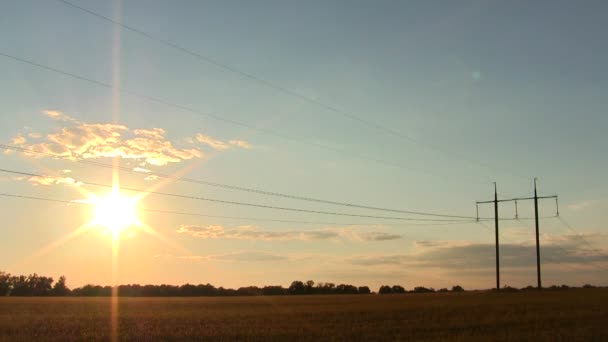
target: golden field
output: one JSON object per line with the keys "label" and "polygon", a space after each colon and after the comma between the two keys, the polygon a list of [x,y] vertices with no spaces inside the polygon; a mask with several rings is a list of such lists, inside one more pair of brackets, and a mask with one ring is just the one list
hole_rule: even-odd
{"label": "golden field", "polygon": [[[344,340],[489,341],[493,340],[506,341],[608,341],[608,288],[549,291],[439,293],[386,295],[327,295],[293,296],[148,298],[119,298],[119,340]],[[17,340],[24,341],[45,340],[74,341],[111,340],[111,298],[59,297],[0,297],[0,340]]]}

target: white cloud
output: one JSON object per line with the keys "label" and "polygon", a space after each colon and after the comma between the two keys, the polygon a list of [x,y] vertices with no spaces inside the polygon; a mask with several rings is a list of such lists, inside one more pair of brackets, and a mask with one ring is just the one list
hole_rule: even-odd
{"label": "white cloud", "polygon": [[199,133],[195,137],[197,141],[217,150],[225,150],[231,148],[228,144],[224,142]]}
{"label": "white cloud", "polygon": [[[160,166],[196,158],[200,158],[204,155],[199,149],[193,148],[186,149],[177,147],[165,137],[166,132],[162,128],[142,129],[129,129],[126,125],[106,123],[87,123],[79,121],[57,111],[43,111],[45,115],[55,120],[66,122],[67,126],[63,127],[57,131],[50,133],[37,141],[29,144],[23,136],[19,135],[13,139],[12,143],[35,153],[31,153],[28,155],[40,157],[39,153],[63,157],[92,159],[106,157],[119,157],[138,160],[153,165]],[[31,133],[30,136],[44,136],[39,133]]]}
{"label": "white cloud", "polygon": [[228,143],[231,145],[239,147],[245,149],[252,149],[252,145],[249,142],[241,140],[230,140]]}
{"label": "white cloud", "polygon": [[77,122],[79,121],[66,115],[59,111],[51,110],[45,110],[41,112],[46,115],[48,117],[54,120],[68,122]]}
{"label": "white cloud", "polygon": [[84,184],[70,177],[53,177],[37,176],[33,176],[27,179],[33,185],[45,185],[64,184],[69,185],[80,186]]}
{"label": "white cloud", "polygon": [[231,148],[236,147],[244,149],[253,149],[252,145],[247,141],[235,139],[227,141],[228,142],[217,139],[211,137],[200,133],[195,136],[195,140],[198,142],[208,146],[216,150],[226,150]]}

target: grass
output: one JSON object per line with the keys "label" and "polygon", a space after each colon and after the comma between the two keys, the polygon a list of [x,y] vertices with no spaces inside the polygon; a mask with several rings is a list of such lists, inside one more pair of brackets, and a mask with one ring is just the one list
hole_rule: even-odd
{"label": "grass", "polygon": [[[576,289],[576,290],[504,293],[482,292],[389,295],[359,295],[191,298],[119,298],[119,340],[127,340],[363,340],[478,341],[502,340],[569,341],[608,341],[608,289]],[[110,340],[110,299],[74,297],[56,298],[27,298],[7,297],[0,299],[0,340],[88,340]]]}

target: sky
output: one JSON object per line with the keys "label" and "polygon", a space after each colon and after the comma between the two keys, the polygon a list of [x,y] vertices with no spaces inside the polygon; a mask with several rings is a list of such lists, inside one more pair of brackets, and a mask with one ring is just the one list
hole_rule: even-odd
{"label": "sky", "polygon": [[[531,197],[536,176],[540,195],[559,195],[559,219],[554,199],[539,200],[540,232],[543,284],[608,285],[607,158],[608,43],[605,38],[608,3],[601,1],[182,1],[21,0],[4,2],[0,14],[0,142],[7,147],[0,154],[0,217],[0,269],[15,274],[66,275],[70,287],[91,283],[211,283],[217,286],[288,285],[295,279],[373,286],[400,284],[404,286],[487,288],[494,287],[494,221],[475,222],[477,201],[493,200],[493,182],[497,182],[499,198]],[[500,203],[500,225],[502,285],[536,285],[533,201],[518,201],[519,220],[514,220],[514,203]],[[122,188],[152,191],[139,199],[137,217],[147,229],[126,228],[117,244],[102,226],[74,232],[94,219],[95,206],[82,203],[92,196],[104,196],[116,180]],[[375,210],[269,195],[268,192],[383,208],[469,217],[464,219]],[[493,206],[485,203],[478,208],[481,218],[493,218]],[[131,198],[143,193],[122,189]],[[286,207],[305,211],[279,210],[267,207]],[[114,173],[108,165],[121,166]]]}

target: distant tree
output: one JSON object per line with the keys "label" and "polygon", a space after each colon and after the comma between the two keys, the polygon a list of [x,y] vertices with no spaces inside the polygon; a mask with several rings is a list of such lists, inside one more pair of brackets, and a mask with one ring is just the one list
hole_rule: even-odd
{"label": "distant tree", "polygon": [[65,276],[61,276],[57,282],[55,284],[52,289],[51,294],[55,296],[65,296],[69,294],[70,292],[69,288],[66,285],[66,278]]}
{"label": "distant tree", "polygon": [[594,288],[595,288],[595,286],[590,284],[586,284],[581,287],[587,289]]}
{"label": "distant tree", "polygon": [[341,284],[337,286],[336,285],[335,293],[340,294],[357,294],[358,292],[358,290],[355,286],[347,284]]}
{"label": "distant tree", "polygon": [[286,289],[281,286],[266,286],[262,288],[262,294],[265,295],[284,295],[288,294],[288,289]]}
{"label": "distant tree", "polygon": [[327,282],[325,283],[317,283],[315,290],[315,293],[322,294],[329,294],[334,293],[336,287],[334,283]]}
{"label": "distant tree", "polygon": [[406,293],[406,292],[405,288],[399,285],[393,285],[391,291],[392,289],[392,293]]}
{"label": "distant tree", "polygon": [[293,281],[290,286],[289,289],[289,293],[291,294],[300,295],[305,293],[306,292],[306,288],[303,282],[301,281]]}
{"label": "distant tree", "polygon": [[419,286],[420,287],[415,287],[413,291],[415,293],[427,293],[434,292],[434,289],[430,288],[421,287]]}
{"label": "distant tree", "polygon": [[255,286],[250,286],[248,287],[242,287],[238,289],[237,290],[237,295],[242,296],[257,296],[262,295],[262,291],[259,287]]}
{"label": "distant tree", "polygon": [[501,289],[501,291],[508,292],[515,292],[519,291],[519,289],[514,287],[512,287],[508,285],[504,285]]}
{"label": "distant tree", "polygon": [[307,294],[312,294],[314,291],[314,286],[315,282],[312,280],[308,280],[305,284],[305,290]]}
{"label": "distant tree", "polygon": [[454,285],[451,290],[453,292],[461,292],[465,291],[464,288],[459,285]]}
{"label": "distant tree", "polygon": [[28,276],[24,276],[12,277],[12,286],[11,295],[18,296],[43,296],[51,294],[53,279],[49,277],[39,276],[35,273]]}
{"label": "distant tree", "polygon": [[8,273],[0,271],[0,296],[8,296],[12,293],[11,292],[13,285],[13,277]]}
{"label": "distant tree", "polygon": [[381,294],[388,294],[392,293],[392,287],[387,285],[382,285],[379,289],[378,293]]}
{"label": "distant tree", "polygon": [[362,286],[358,287],[358,293],[361,294],[370,294],[371,292],[370,288],[367,286]]}
{"label": "distant tree", "polygon": [[446,288],[440,288],[440,289],[436,291],[438,292],[446,292],[450,291]]}

